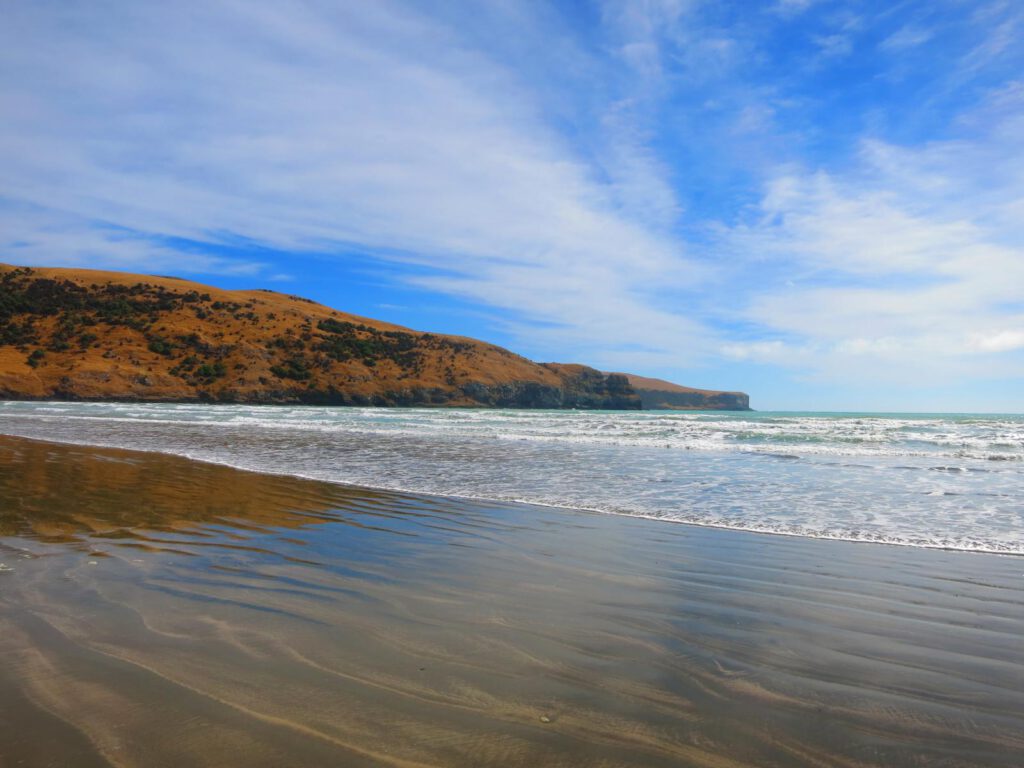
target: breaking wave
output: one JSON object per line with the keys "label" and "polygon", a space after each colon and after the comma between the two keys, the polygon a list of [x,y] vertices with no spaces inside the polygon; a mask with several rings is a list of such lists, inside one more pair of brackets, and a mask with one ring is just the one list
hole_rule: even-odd
{"label": "breaking wave", "polygon": [[1024,555],[1024,416],[880,414],[526,411],[340,408],[169,404],[37,403],[0,403],[0,432],[42,439],[173,453],[242,468],[394,490],[571,507],[685,523],[781,534]]}

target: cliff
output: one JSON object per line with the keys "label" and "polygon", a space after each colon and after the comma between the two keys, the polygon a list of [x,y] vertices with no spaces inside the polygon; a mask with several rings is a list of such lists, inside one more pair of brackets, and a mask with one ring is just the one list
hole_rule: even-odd
{"label": "cliff", "polygon": [[621,374],[640,398],[644,410],[729,410],[744,411],[751,410],[747,393],[696,389],[683,386],[659,379],[643,377],[630,374]]}

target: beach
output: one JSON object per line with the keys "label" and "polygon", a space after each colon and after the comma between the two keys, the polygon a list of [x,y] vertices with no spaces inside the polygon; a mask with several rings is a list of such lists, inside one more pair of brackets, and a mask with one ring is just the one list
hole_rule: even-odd
{"label": "beach", "polygon": [[0,261],[0,768],[1024,768],[1024,0],[861,2],[695,0],[102,2],[2,2]]}
{"label": "beach", "polygon": [[174,456],[2,437],[0,458],[0,765],[156,765],[905,766],[1018,766],[1024,757],[1024,562],[1020,557],[751,533],[541,506],[373,490],[230,468]]}

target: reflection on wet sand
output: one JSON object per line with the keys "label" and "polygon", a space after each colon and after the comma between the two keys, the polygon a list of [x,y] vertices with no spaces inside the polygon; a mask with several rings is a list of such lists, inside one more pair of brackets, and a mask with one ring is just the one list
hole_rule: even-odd
{"label": "reflection on wet sand", "polygon": [[376,492],[243,472],[172,457],[0,439],[0,765],[55,765],[736,766],[1020,765],[1024,754],[1024,584],[1021,559],[753,535],[524,506],[484,504]]}

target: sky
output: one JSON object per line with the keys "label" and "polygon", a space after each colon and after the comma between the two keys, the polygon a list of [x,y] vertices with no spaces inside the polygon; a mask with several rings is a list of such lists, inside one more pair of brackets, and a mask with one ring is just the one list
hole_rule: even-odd
{"label": "sky", "polygon": [[536,2],[521,0],[408,2],[0,0],[0,261],[23,265],[88,267],[176,275],[227,288],[263,287],[312,298],[339,309],[424,330],[480,337],[540,361],[577,362],[668,379],[691,386],[747,391],[755,409],[1024,412],[1024,3],[1013,1],[648,0]]}

